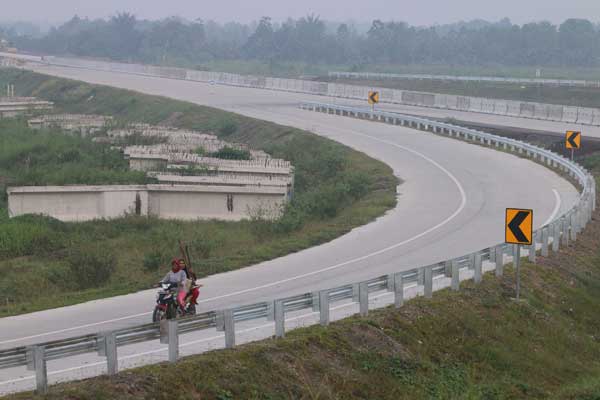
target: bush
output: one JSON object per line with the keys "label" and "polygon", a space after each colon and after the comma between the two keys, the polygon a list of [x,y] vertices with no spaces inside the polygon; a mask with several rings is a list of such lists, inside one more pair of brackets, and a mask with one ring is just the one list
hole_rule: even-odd
{"label": "bush", "polygon": [[251,156],[250,151],[243,149],[239,149],[227,146],[226,146],[215,152],[210,153],[208,156],[222,159],[235,160],[250,160]]}
{"label": "bush", "polygon": [[153,272],[157,271],[160,267],[160,266],[165,264],[166,258],[162,252],[158,251],[154,251],[149,253],[144,256],[143,264],[144,268],[148,271]]}
{"label": "bush", "polygon": [[98,247],[91,249],[80,249],[73,252],[69,255],[69,267],[72,278],[79,289],[86,289],[98,287],[106,284],[116,269],[117,265],[117,259],[115,255],[106,249]]}
{"label": "bush", "polygon": [[224,119],[219,122],[218,127],[218,131],[221,136],[229,136],[237,132],[238,130],[238,123],[235,121],[231,119]]}

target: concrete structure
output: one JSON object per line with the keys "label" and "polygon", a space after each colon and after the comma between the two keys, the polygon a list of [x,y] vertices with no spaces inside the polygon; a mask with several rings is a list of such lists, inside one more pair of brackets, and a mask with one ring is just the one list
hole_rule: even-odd
{"label": "concrete structure", "polygon": [[53,109],[53,103],[47,101],[39,100],[33,97],[0,97],[0,118],[6,118],[15,117],[19,115],[27,115],[37,111],[45,111]]}
{"label": "concrete structure", "polygon": [[44,214],[63,221],[86,221],[98,219],[112,219],[130,215],[150,216],[166,219],[191,220],[206,219],[218,219],[236,221],[249,218],[259,214],[267,218],[275,219],[279,216],[288,194],[286,187],[266,186],[171,185],[117,185],[113,186],[61,186],[13,187],[7,189],[9,216],[14,217],[27,214]]}
{"label": "concrete structure", "polygon": [[49,115],[45,115],[28,120],[29,127],[33,129],[52,128],[58,128],[62,130],[86,136],[97,133],[106,128],[110,125],[113,119],[112,117],[108,116],[81,114],[53,114]]}

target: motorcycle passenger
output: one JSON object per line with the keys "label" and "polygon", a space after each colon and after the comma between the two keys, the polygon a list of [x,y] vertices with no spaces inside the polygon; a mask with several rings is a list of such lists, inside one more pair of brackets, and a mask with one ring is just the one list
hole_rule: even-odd
{"label": "motorcycle passenger", "polygon": [[183,270],[178,259],[173,259],[171,264],[172,266],[171,270],[169,271],[161,281],[161,283],[170,283],[177,284],[179,291],[177,297],[178,302],[182,310],[186,309],[185,308],[185,299],[187,292],[185,288],[186,284],[187,276],[186,272]]}
{"label": "motorcycle passenger", "polygon": [[189,267],[186,263],[184,259],[179,259],[179,264],[186,275],[187,279],[185,287],[190,297],[190,304],[195,305],[197,304],[197,300],[199,296],[199,289],[200,285],[192,287],[196,280],[197,279],[195,274]]}

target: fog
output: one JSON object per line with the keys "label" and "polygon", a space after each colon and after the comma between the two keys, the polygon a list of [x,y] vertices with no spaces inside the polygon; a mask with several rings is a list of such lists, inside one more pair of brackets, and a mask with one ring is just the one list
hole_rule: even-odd
{"label": "fog", "polygon": [[128,11],[143,19],[158,19],[170,16],[180,16],[192,20],[199,18],[205,20],[250,22],[264,16],[271,16],[275,21],[315,14],[329,21],[344,21],[369,22],[374,19],[405,21],[414,25],[440,24],[481,18],[495,22],[506,16],[516,23],[545,20],[557,23],[569,18],[585,18],[597,21],[600,16],[600,2],[596,0],[501,0],[421,0],[417,2],[405,0],[313,0],[293,1],[271,0],[177,0],[173,1],[157,0],[104,0],[100,1],[80,0],[0,0],[0,19],[5,21],[20,20],[60,23],[76,14],[82,17],[108,17],[119,11]]}

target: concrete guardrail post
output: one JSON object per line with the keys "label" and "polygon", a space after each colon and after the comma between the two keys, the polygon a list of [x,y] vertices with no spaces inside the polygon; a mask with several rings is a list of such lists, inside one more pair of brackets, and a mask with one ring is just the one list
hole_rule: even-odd
{"label": "concrete guardrail post", "polygon": [[562,242],[561,244],[566,247],[568,246],[569,242],[569,226],[570,226],[569,222],[570,218],[566,217],[561,218],[562,228]]}
{"label": "concrete guardrail post", "polygon": [[118,371],[118,357],[116,336],[115,332],[110,332],[104,335],[105,354],[107,361],[107,373],[109,376],[116,375]]}
{"label": "concrete guardrail post", "polygon": [[425,272],[424,268],[418,268],[417,271],[417,284],[420,286],[424,286],[425,282]]}
{"label": "concrete guardrail post", "polygon": [[275,336],[278,338],[283,338],[285,335],[285,316],[284,305],[282,300],[275,300]]}
{"label": "concrete guardrail post", "polygon": [[223,311],[224,328],[225,338],[225,348],[233,348],[235,345],[235,324],[233,310],[231,309],[227,309]]}
{"label": "concrete guardrail post", "polygon": [[495,273],[496,277],[501,277],[503,276],[504,256],[504,250],[503,245],[499,245],[495,247]]}
{"label": "concrete guardrail post", "polygon": [[359,306],[360,314],[363,318],[364,317],[368,315],[368,310],[369,306],[368,301],[369,296],[368,291],[368,286],[367,282],[361,282],[359,285]]}
{"label": "concrete guardrail post", "polygon": [[474,255],[474,282],[479,284],[482,280],[483,271],[482,270],[482,256],[481,252],[476,252]]}
{"label": "concrete guardrail post", "polygon": [[538,233],[537,232],[533,232],[532,237],[532,243],[528,248],[528,258],[531,263],[535,263],[536,261],[536,245]]}
{"label": "concrete guardrail post", "polygon": [[329,290],[323,290],[319,292],[319,301],[320,323],[323,326],[327,326],[330,322],[330,318],[329,295]]}
{"label": "concrete guardrail post", "polygon": [[425,270],[424,271],[424,294],[425,298],[432,298],[433,292],[433,268],[432,266],[428,266],[421,269]]}
{"label": "concrete guardrail post", "polygon": [[404,288],[403,275],[401,272],[393,274],[394,284],[394,303],[396,308],[402,307],[404,302]]}
{"label": "concrete guardrail post", "polygon": [[555,221],[552,225],[552,239],[553,237],[552,246],[552,250],[554,253],[558,252],[560,248],[561,234],[561,225],[560,221]]}
{"label": "concrete guardrail post", "polygon": [[47,368],[45,356],[45,350],[44,346],[35,345],[27,348],[26,352],[27,366],[27,370],[35,371],[36,393],[43,395],[47,394],[48,388]]}
{"label": "concrete guardrail post", "polygon": [[178,324],[178,320],[168,320],[168,340],[169,340],[168,344],[169,362],[174,363],[178,360],[179,356],[179,343]]}
{"label": "concrete guardrail post", "polygon": [[548,257],[549,253],[548,249],[549,243],[549,234],[550,226],[547,226],[542,229],[541,238],[541,256],[544,257]]}
{"label": "concrete guardrail post", "polygon": [[360,284],[356,283],[352,285],[352,301],[355,302],[359,302],[359,285]]}
{"label": "concrete guardrail post", "polygon": [[459,291],[460,289],[460,271],[459,267],[458,260],[454,259],[453,261],[452,259],[452,267],[451,288],[454,291]]}

